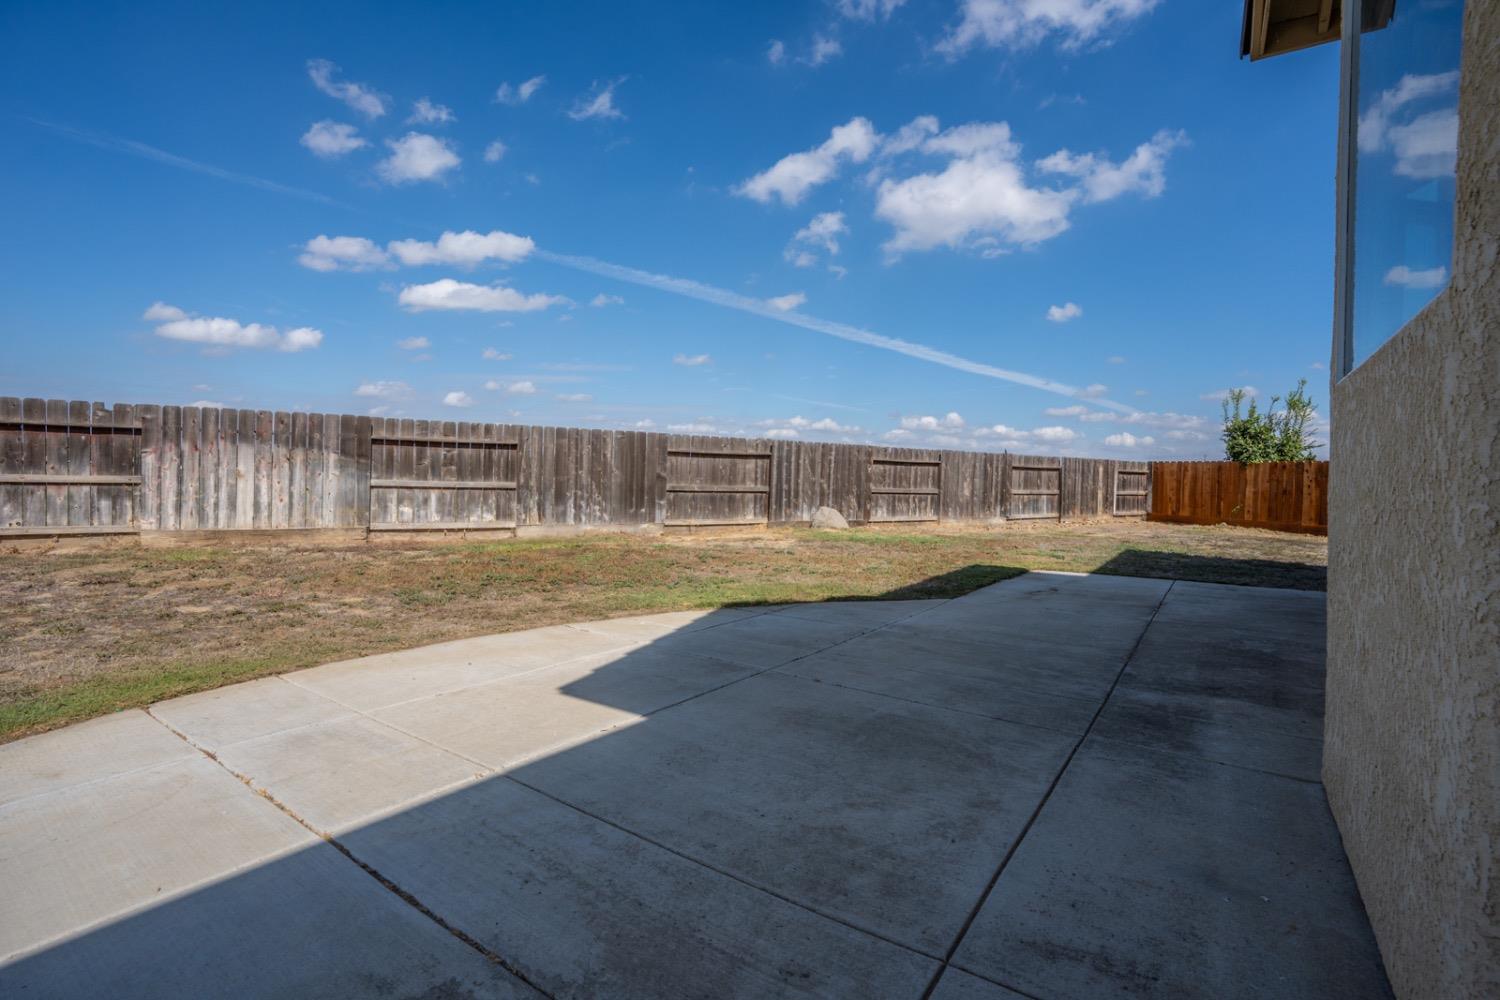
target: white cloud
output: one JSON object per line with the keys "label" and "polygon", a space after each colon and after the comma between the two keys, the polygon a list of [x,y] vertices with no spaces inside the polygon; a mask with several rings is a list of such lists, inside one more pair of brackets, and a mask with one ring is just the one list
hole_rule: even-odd
{"label": "white cloud", "polygon": [[759,421],[757,426],[766,427],[780,427],[799,432],[805,430],[844,434],[860,433],[863,428],[853,425],[844,425],[831,418],[822,418],[815,420],[798,415],[785,419],[770,419]]}
{"label": "white cloud", "polygon": [[616,87],[625,81],[626,77],[621,77],[602,86],[596,83],[590,95],[579,98],[568,112],[569,117],[575,120],[602,119],[624,119],[624,114],[614,105],[614,92]]}
{"label": "white cloud", "polygon": [[301,266],[318,271],[326,272],[338,270],[361,271],[389,268],[393,266],[387,253],[371,241],[361,237],[319,235],[308,241],[298,259]]}
{"label": "white cloud", "polygon": [[448,392],[444,397],[443,404],[452,407],[469,407],[474,404],[474,400],[468,393],[458,390]]}
{"label": "white cloud", "polygon": [[620,296],[609,294],[599,293],[590,302],[591,306],[600,308],[612,305],[617,305],[624,304],[625,300]]}
{"label": "white cloud", "polygon": [[558,394],[556,397],[559,401],[580,403],[593,401],[594,396],[584,393],[570,393],[568,394]]}
{"label": "white cloud", "polygon": [[1078,431],[1062,426],[1045,426],[1032,430],[1031,435],[1035,440],[1050,443],[1063,443],[1071,441],[1079,437]]}
{"label": "white cloud", "polygon": [[369,145],[366,140],[358,136],[356,126],[325,119],[314,123],[300,139],[300,143],[317,155],[324,158],[334,158]]}
{"label": "white cloud", "polygon": [[536,386],[532,381],[526,380],[512,382],[505,386],[504,390],[507,394],[516,395],[534,395],[537,391]]}
{"label": "white cloud", "polygon": [[881,156],[892,156],[918,149],[930,138],[940,131],[939,119],[931,115],[922,115],[903,126],[892,135],[885,138],[880,148]]}
{"label": "white cloud", "polygon": [[637,429],[646,430],[653,428],[656,426],[654,421],[649,418],[643,418],[643,419],[636,421],[633,426]]}
{"label": "white cloud", "polygon": [[486,163],[495,163],[500,161],[504,156],[507,150],[505,143],[497,139],[488,144],[485,149],[483,154],[483,158]]}
{"label": "white cloud", "polygon": [[710,364],[712,360],[710,355],[706,354],[691,355],[687,355],[679,353],[673,357],[673,363],[678,365],[692,367],[700,366]]}
{"label": "white cloud", "polygon": [[1130,448],[1154,445],[1155,441],[1153,437],[1149,436],[1138,437],[1128,432],[1122,432],[1106,436],[1103,443],[1108,446]]}
{"label": "white cloud", "polygon": [[1210,435],[1200,431],[1176,429],[1167,431],[1165,437],[1172,440],[1193,441],[1209,440]]}
{"label": "white cloud", "polygon": [[869,21],[888,19],[894,11],[904,5],[907,0],[837,0],[837,9],[844,17],[856,20]]}
{"label": "white cloud", "polygon": [[936,46],[937,51],[953,58],[976,46],[1019,49],[1035,45],[1056,34],[1063,49],[1075,49],[1096,43],[1108,44],[1112,32],[1153,9],[1160,0],[963,0],[961,20]]}
{"label": "white cloud", "polygon": [[462,232],[444,231],[434,243],[411,239],[392,241],[387,249],[404,264],[411,266],[440,264],[470,267],[492,260],[507,263],[516,263],[526,258],[536,247],[531,238],[496,230],[483,234],[467,230]]}
{"label": "white cloud", "polygon": [[[1456,162],[1457,134],[1457,113],[1448,96],[1458,88],[1459,71],[1435,74],[1405,74],[1395,86],[1382,92],[1359,116],[1357,128],[1358,146],[1363,153],[1376,153],[1390,147],[1396,155],[1395,173],[1418,180],[1452,175]],[[1442,98],[1449,106],[1414,117],[1409,117],[1412,105]]]}
{"label": "white cloud", "polygon": [[770,63],[774,65],[778,65],[784,62],[786,55],[785,44],[780,40],[772,40],[767,49],[767,58]]}
{"label": "white cloud", "polygon": [[403,339],[397,342],[397,347],[403,350],[420,350],[425,349],[431,346],[428,338],[424,336],[417,336]]}
{"label": "white cloud", "polygon": [[1405,265],[1398,265],[1388,270],[1383,279],[1384,285],[1413,289],[1429,289],[1441,287],[1447,279],[1447,270],[1445,266],[1419,270],[1414,270]]}
{"label": "white cloud", "polygon": [[1064,407],[1049,407],[1044,410],[1044,415],[1059,417],[1079,417],[1090,412],[1087,407],[1080,405],[1073,405]]}
{"label": "white cloud", "polygon": [[482,352],[481,356],[483,360],[498,361],[507,361],[512,359],[512,355],[507,353],[503,353],[492,347],[487,347]]}
{"label": "white cloud", "polygon": [[820,35],[816,36],[807,56],[801,60],[807,65],[817,67],[842,54],[842,47],[840,41]]}
{"label": "white cloud", "polygon": [[1456,170],[1458,117],[1456,109],[1449,108],[1421,115],[1404,125],[1392,126],[1387,132],[1396,158],[1394,172],[1398,175],[1415,179],[1429,179],[1453,176]]}
{"label": "white cloud", "polygon": [[1115,355],[1106,359],[1106,363],[1114,365],[1121,365],[1126,363],[1126,359],[1122,356]]}
{"label": "white cloud", "polygon": [[152,304],[143,314],[143,319],[155,322],[165,322],[186,319],[189,315],[181,308],[158,301]]}
{"label": "white cloud", "polygon": [[1037,168],[1044,172],[1062,174],[1079,179],[1084,202],[1089,203],[1108,201],[1128,193],[1137,193],[1149,198],[1158,197],[1165,189],[1165,163],[1171,151],[1187,143],[1186,132],[1162,129],[1146,142],[1139,145],[1125,161],[1115,164],[1101,154],[1089,153],[1076,156],[1065,148],[1037,162]]}
{"label": "white cloud", "polygon": [[670,424],[666,427],[670,432],[693,434],[712,434],[718,429],[715,424],[704,422],[690,422],[688,423]]}
{"label": "white cloud", "polygon": [[1081,316],[1084,311],[1077,305],[1070,301],[1061,306],[1053,305],[1048,308],[1046,318],[1050,321],[1056,323],[1063,323]]}
{"label": "white cloud", "polygon": [[487,312],[524,312],[544,310],[550,306],[565,303],[566,298],[539,293],[527,295],[503,285],[486,286],[461,282],[446,278],[431,283],[404,286],[398,296],[399,304],[413,312],[428,310],[467,310]]}
{"label": "white cloud", "polygon": [[355,396],[396,400],[408,398],[412,393],[411,387],[403,381],[376,381],[361,383],[354,391]]}
{"label": "white cloud", "polygon": [[539,75],[529,79],[514,87],[508,82],[502,83],[497,89],[495,96],[495,102],[514,106],[526,103],[544,83],[546,79],[544,75]]}
{"label": "white cloud", "polygon": [[807,302],[807,296],[803,293],[797,292],[767,299],[767,304],[780,311],[790,311],[796,309]]}
{"label": "white cloud", "polygon": [[838,237],[849,232],[843,212],[824,212],[817,215],[804,227],[795,232],[783,255],[790,262],[799,267],[810,267],[818,261],[816,255],[806,248],[810,246],[821,248],[830,255],[838,255],[840,248]]}
{"label": "white cloud", "polygon": [[239,348],[272,349],[293,353],[318,347],[323,337],[322,331],[302,326],[281,333],[276,327],[256,323],[244,324],[229,318],[195,316],[178,307],[157,301],[143,313],[143,319],[160,324],[155,329],[156,335],[168,339],[201,344],[220,350]]}
{"label": "white cloud", "polygon": [[445,140],[428,134],[410,132],[402,138],[385,142],[392,151],[391,156],[377,164],[376,171],[389,184],[400,184],[415,181],[438,180],[447,172],[459,166],[462,161]]}
{"label": "white cloud", "polygon": [[832,129],[828,140],[813,149],[784,157],[767,170],[748,179],[734,189],[735,193],[766,204],[778,196],[785,205],[797,205],[812,188],[833,178],[842,160],[861,164],[875,151],[880,137],[870,122],[862,117],[855,117],[845,124]]}
{"label": "white cloud", "polygon": [[1077,182],[1068,187],[1033,186],[1027,179],[1020,146],[1005,122],[972,122],[940,132],[937,118],[922,115],[902,128],[880,147],[883,160],[912,151],[949,158],[945,169],[901,177],[887,176],[891,168],[883,164],[870,173],[872,182],[878,177],[876,215],[894,225],[896,233],[884,246],[890,254],[943,247],[974,250],[989,258],[1055,237],[1069,228],[1071,211],[1079,204],[1102,202],[1134,191],[1150,198],[1165,188],[1164,165],[1170,151],[1186,141],[1184,133],[1163,131],[1141,145],[1119,165],[1096,153],[1076,156],[1064,150],[1038,161],[1037,170],[1074,177]]}
{"label": "white cloud", "polygon": [[451,109],[444,105],[432,103],[427,97],[423,97],[414,102],[412,115],[406,120],[406,124],[432,124],[449,123],[457,119]]}
{"label": "white cloud", "polygon": [[1232,391],[1240,391],[1247,397],[1254,397],[1258,395],[1258,390],[1253,386],[1246,385],[1238,388],[1238,390],[1232,389],[1222,389],[1204,393],[1199,396],[1199,400],[1210,401],[1224,401]]}
{"label": "white cloud", "polygon": [[1093,383],[1078,391],[1077,395],[1081,398],[1094,399],[1104,397],[1108,392],[1108,386],[1098,383]]}
{"label": "white cloud", "polygon": [[338,67],[329,61],[321,58],[308,61],[307,67],[310,78],[318,90],[345,103],[352,109],[370,119],[386,114],[385,97],[363,84],[336,81],[334,77],[339,71]]}
{"label": "white cloud", "polygon": [[770,428],[763,433],[766,438],[777,439],[792,439],[799,438],[800,434],[798,430],[791,428]]}
{"label": "white cloud", "polygon": [[929,415],[904,416],[900,418],[901,427],[908,430],[927,430],[956,429],[963,428],[965,424],[964,418],[956,412],[951,411],[941,418]]}
{"label": "white cloud", "polygon": [[1017,157],[1019,147],[1009,140],[1009,128],[1002,122],[982,130],[971,125],[926,139],[921,147],[928,152],[965,147],[966,154],[955,156],[941,172],[917,174],[900,180],[885,178],[877,189],[876,215],[895,226],[896,234],[884,245],[890,253],[935,248],[973,246],[979,238],[992,236],[1008,244],[1029,245],[1051,238],[1067,229],[1069,210],[1076,197],[1072,192],[1029,187]]}
{"label": "white cloud", "polygon": [[186,405],[195,408],[206,408],[221,409],[225,406],[224,402],[200,399],[192,402]]}

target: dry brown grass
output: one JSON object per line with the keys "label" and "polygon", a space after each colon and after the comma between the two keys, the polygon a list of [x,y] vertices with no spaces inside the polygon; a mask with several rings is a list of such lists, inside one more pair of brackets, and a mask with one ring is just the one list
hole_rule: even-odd
{"label": "dry brown grass", "polygon": [[0,548],[0,649],[0,740],[183,693],[334,660],[481,634],[620,615],[741,604],[884,597],[954,596],[1028,569],[1052,569],[1321,589],[1326,573],[1326,541],[1322,538],[1234,528],[1129,522],[855,530],[837,533],[784,528],[729,536],[594,535],[564,539],[370,545],[246,544],[218,547],[75,546],[71,549]]}

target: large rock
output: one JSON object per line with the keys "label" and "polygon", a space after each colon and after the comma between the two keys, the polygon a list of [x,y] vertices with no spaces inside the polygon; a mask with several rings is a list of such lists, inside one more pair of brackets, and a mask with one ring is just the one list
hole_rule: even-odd
{"label": "large rock", "polygon": [[826,506],[821,506],[813,514],[811,524],[813,529],[836,530],[848,529],[849,525],[845,517],[836,509]]}

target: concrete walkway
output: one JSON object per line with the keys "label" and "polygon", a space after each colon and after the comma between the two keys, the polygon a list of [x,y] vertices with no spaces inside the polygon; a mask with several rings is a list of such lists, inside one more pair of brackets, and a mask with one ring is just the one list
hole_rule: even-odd
{"label": "concrete walkway", "polygon": [[661,615],[511,633],[340,663],[161,703],[0,747],[0,995],[11,997],[936,997],[942,1000],[1131,997],[1386,997],[1390,991],[1319,783],[1324,609],[1323,594],[1111,577],[1032,573],[955,600],[824,604]]}

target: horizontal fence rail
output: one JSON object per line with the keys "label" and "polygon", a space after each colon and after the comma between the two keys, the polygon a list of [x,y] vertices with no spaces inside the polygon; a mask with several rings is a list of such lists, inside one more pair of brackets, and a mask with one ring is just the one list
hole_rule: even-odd
{"label": "horizontal fence rail", "polygon": [[1142,516],[1150,509],[1152,465],[1122,461],[839,444],[262,410],[0,398],[0,536],[299,529],[358,529],[372,532],[463,531],[657,526],[688,529],[719,525],[807,524],[819,507],[833,507],[853,523],[990,522],[1014,518],[1058,520]]}
{"label": "horizontal fence rail", "polygon": [[1225,460],[1221,462],[1151,462],[1149,520],[1179,523],[1231,525],[1327,535],[1329,462],[1322,461],[1245,464]]}

